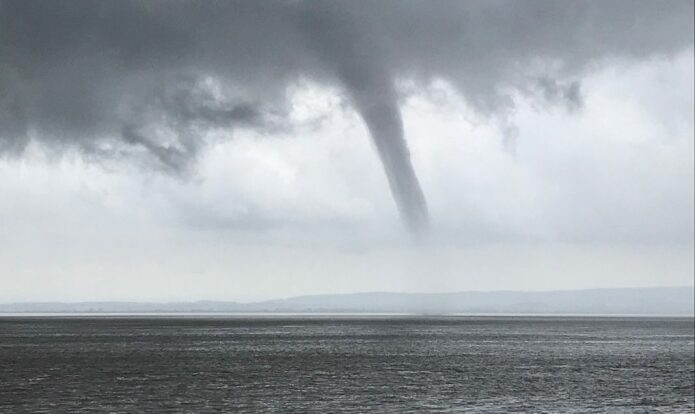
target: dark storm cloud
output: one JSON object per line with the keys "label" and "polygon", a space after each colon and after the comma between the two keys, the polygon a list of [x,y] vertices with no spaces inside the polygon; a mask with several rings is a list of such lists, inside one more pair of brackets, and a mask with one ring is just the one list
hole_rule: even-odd
{"label": "dark storm cloud", "polygon": [[5,154],[20,154],[31,138],[56,148],[75,147],[101,154],[145,150],[170,170],[184,170],[204,143],[206,131],[240,128],[272,128],[284,106],[287,88],[301,79],[337,86],[346,93],[367,126],[383,163],[398,207],[410,229],[424,228],[427,218],[425,201],[410,161],[398,104],[398,80],[408,80],[424,87],[433,79],[445,79],[460,91],[470,105],[484,115],[501,116],[512,107],[514,92],[536,95],[549,103],[575,108],[581,106],[581,76],[595,64],[613,58],[639,59],[672,53],[693,43],[693,1],[659,1],[385,1],[237,1],[217,2],[171,1],[57,1],[7,0],[0,2],[0,151]]}

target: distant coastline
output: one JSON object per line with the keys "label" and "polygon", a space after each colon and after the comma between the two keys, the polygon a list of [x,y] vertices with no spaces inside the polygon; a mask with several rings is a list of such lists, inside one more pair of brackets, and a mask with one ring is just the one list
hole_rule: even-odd
{"label": "distant coastline", "polygon": [[298,296],[289,298],[246,303],[222,301],[170,302],[137,302],[115,301],[75,302],[25,302],[0,304],[0,314],[37,315],[48,314],[101,315],[181,314],[196,315],[234,314],[245,315],[299,315],[303,314],[322,315],[459,315],[482,316],[571,316],[693,316],[695,312],[695,289],[691,287],[660,287],[656,288],[628,288],[540,291],[473,291],[449,293],[406,293],[384,292]]}

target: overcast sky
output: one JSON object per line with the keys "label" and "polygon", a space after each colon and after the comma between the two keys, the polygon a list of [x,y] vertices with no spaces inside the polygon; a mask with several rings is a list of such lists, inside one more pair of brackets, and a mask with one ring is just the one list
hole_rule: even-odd
{"label": "overcast sky", "polygon": [[693,1],[482,1],[224,2],[0,1],[0,301],[155,300],[251,300],[305,294],[369,291],[542,290],[577,288],[693,285],[694,190]]}

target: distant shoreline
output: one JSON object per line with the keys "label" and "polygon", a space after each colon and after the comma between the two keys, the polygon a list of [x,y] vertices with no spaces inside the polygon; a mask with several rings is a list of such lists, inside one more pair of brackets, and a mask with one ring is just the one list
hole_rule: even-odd
{"label": "distant shoreline", "polygon": [[442,293],[413,293],[377,292],[302,296],[248,303],[225,301],[170,302],[100,301],[63,303],[59,302],[32,302],[0,304],[0,315],[14,314],[79,315],[194,315],[198,314],[213,315],[408,315],[521,316],[602,316],[693,316],[695,312],[695,287],[663,287],[659,288],[626,288],[523,292],[515,291],[477,291]]}

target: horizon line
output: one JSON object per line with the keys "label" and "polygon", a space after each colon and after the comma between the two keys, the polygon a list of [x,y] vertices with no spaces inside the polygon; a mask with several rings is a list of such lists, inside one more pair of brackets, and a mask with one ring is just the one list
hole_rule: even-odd
{"label": "horizon line", "polygon": [[107,299],[63,301],[59,300],[30,300],[6,302],[2,301],[0,305],[45,304],[74,304],[97,303],[123,303],[146,304],[191,304],[205,302],[210,302],[244,304],[260,304],[266,302],[279,301],[300,298],[327,296],[340,296],[382,294],[407,295],[453,295],[465,293],[518,293],[522,294],[541,293],[576,292],[622,290],[649,290],[672,289],[695,289],[695,285],[679,285],[677,286],[622,287],[610,287],[540,290],[515,290],[509,289],[487,290],[460,290],[448,292],[440,292],[386,291],[365,291],[338,293],[319,293],[301,294],[265,299],[245,301],[229,299],[205,299],[171,300]]}

